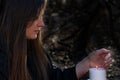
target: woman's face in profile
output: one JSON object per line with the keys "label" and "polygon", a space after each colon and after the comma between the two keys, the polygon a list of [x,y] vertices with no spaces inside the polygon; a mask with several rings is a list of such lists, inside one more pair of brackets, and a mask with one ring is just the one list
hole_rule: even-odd
{"label": "woman's face in profile", "polygon": [[43,19],[44,10],[42,10],[38,16],[37,19],[36,19],[33,21],[29,21],[26,29],[26,38],[29,39],[36,39],[40,30],[41,30],[41,28],[45,26]]}

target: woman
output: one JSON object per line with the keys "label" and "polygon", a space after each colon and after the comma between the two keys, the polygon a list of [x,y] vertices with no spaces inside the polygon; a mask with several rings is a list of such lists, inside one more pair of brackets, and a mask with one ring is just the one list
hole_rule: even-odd
{"label": "woman", "polygon": [[101,66],[105,68],[108,66],[111,59],[110,57],[106,58],[105,57],[110,51],[105,49],[101,49],[91,53],[90,55],[76,65],[75,67],[62,71],[59,69],[54,69],[51,64],[51,62],[49,58],[46,54],[44,54],[41,44],[41,40],[40,33],[41,28],[45,26],[43,20],[43,16],[46,4],[46,0],[4,0],[0,1],[0,47],[0,80],[75,80],[79,79],[87,72],[90,67],[94,67],[97,65],[103,65]]}

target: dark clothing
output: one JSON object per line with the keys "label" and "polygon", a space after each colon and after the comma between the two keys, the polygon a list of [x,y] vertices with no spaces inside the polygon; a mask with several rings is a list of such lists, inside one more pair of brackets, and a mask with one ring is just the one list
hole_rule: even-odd
{"label": "dark clothing", "polygon": [[77,80],[76,74],[75,71],[75,67],[67,69],[66,69],[63,71],[62,71],[58,68],[52,70],[52,77],[51,75],[49,80]]}

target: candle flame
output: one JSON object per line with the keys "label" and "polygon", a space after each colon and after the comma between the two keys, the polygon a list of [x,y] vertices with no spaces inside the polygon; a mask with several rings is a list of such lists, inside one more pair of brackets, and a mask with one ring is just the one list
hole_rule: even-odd
{"label": "candle flame", "polygon": [[95,67],[98,69],[98,66]]}

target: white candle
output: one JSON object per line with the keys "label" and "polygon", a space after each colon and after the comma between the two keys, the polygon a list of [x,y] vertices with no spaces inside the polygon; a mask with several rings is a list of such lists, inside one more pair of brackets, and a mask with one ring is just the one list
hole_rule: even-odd
{"label": "white candle", "polygon": [[107,80],[106,75],[106,70],[103,68],[90,68],[89,70],[90,80]]}

